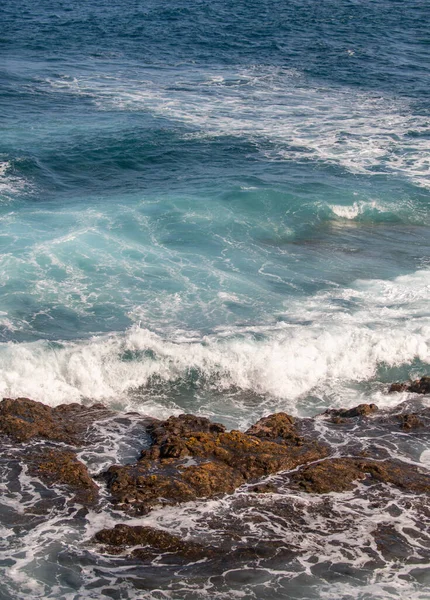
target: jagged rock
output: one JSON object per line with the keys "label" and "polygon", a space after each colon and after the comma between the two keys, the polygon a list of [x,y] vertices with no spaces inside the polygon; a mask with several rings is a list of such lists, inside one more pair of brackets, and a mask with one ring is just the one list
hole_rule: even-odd
{"label": "jagged rock", "polygon": [[98,498],[98,489],[96,485],[89,474],[87,467],[79,460],[73,452],[56,448],[47,448],[45,449],[37,449],[24,457],[28,465],[30,474],[36,476],[49,485],[64,485],[70,491],[75,494],[74,501],[87,505],[95,502]]}
{"label": "jagged rock", "polygon": [[389,459],[381,461],[346,457],[344,458],[332,458],[310,465],[301,468],[291,476],[292,485],[308,493],[323,494],[333,492],[340,492],[353,489],[355,481],[367,479],[373,481],[388,483],[407,491],[422,494],[430,494],[430,475],[423,473],[417,468],[407,463]]}
{"label": "jagged rock", "polygon": [[[304,550],[298,538],[315,535],[313,515],[322,522],[320,536],[348,530],[356,517],[352,514],[347,522],[339,518],[338,506],[352,498],[371,498],[374,506],[385,503],[389,524],[394,499],[403,490],[419,515],[417,522],[424,532],[428,516],[429,474],[425,469],[391,458],[393,446],[401,454],[403,441],[415,434],[418,449],[422,446],[430,424],[430,411],[424,398],[415,397],[393,409],[377,411],[376,405],[363,404],[354,408],[327,411],[328,418],[294,419],[286,413],[278,413],[262,418],[245,432],[227,431],[223,425],[192,415],[183,415],[160,421],[139,416],[132,418],[128,415],[116,416],[100,405],[88,408],[75,404],[51,408],[28,399],[6,400],[0,403],[0,429],[4,458],[14,464],[8,480],[12,488],[24,464],[31,476],[37,477],[47,485],[33,505],[28,504],[19,519],[38,519],[41,523],[52,510],[62,510],[70,500],[83,504],[78,513],[85,514],[98,497],[98,489],[85,466],[64,444],[82,445],[95,442],[97,455],[99,442],[112,432],[112,423],[120,424],[117,430],[122,434],[132,428],[132,448],[141,447],[149,432],[151,445],[141,451],[135,464],[113,465],[99,477],[105,481],[115,505],[135,515],[145,514],[158,504],[173,504],[231,493],[244,483],[250,484],[227,501],[228,510],[202,513],[209,547],[150,527],[123,525],[97,533],[92,540],[106,552],[125,555],[136,560],[160,560],[168,564],[187,563],[205,558],[215,570],[262,558],[266,561],[289,560]],[[374,531],[371,559],[380,561],[390,550],[390,540],[394,539],[393,557],[414,557],[415,545],[385,526],[385,522]],[[265,524],[278,520],[289,525],[292,536],[270,533]],[[329,443],[335,449],[341,447],[345,458],[330,458]],[[355,489],[344,498],[331,496],[330,492],[342,492]],[[310,501],[298,491],[322,495]],[[94,422],[106,419],[109,425],[91,428]],[[277,478],[262,480],[274,472]],[[424,389],[420,379],[418,389]]]}
{"label": "jagged rock", "polygon": [[[137,464],[124,466],[116,465],[110,467],[104,476],[115,503],[135,512],[144,513],[158,503],[178,503],[232,492],[242,484],[279,471],[293,468],[328,455],[327,446],[301,436],[295,428],[291,417],[283,413],[264,418],[245,433],[235,430],[226,432],[224,427],[201,417],[182,415],[149,426],[152,442],[151,448],[143,450]],[[259,437],[250,433],[255,432]]]}
{"label": "jagged rock", "polygon": [[26,398],[11,399],[5,398],[0,403],[0,432],[9,436],[19,442],[24,442],[36,437],[44,438],[53,441],[62,442],[73,445],[79,445],[83,443],[85,433],[90,423],[113,413],[99,403],[88,408],[76,403],[64,404],[54,408]]}
{"label": "jagged rock", "polygon": [[389,393],[400,392],[406,391],[421,394],[430,394],[430,376],[425,376],[411,382],[401,383],[398,382],[391,385],[389,389]]}

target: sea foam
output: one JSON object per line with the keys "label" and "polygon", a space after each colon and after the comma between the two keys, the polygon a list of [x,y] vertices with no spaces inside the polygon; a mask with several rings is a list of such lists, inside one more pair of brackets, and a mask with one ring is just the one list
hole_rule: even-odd
{"label": "sea foam", "polygon": [[319,161],[339,165],[350,172],[369,175],[389,173],[407,178],[420,187],[430,188],[430,165],[428,157],[428,120],[405,101],[391,96],[330,85],[317,85],[298,71],[271,67],[256,66],[247,69],[210,71],[206,69],[194,69],[189,79],[174,72],[163,71],[163,79],[159,80],[153,72],[143,72],[139,78],[134,72],[124,86],[124,79],[87,77],[77,73],[75,78],[65,77],[46,81],[55,90],[90,97],[100,110],[149,111],[158,116],[183,123],[197,130],[184,135],[199,136],[234,136],[245,137],[255,143],[269,160]]}
{"label": "sea foam", "polygon": [[[64,402],[101,401],[162,416],[183,410],[179,400],[177,405],[148,402],[152,390],[160,386],[185,385],[191,390],[222,393],[240,390],[268,398],[265,410],[286,409],[294,413],[300,412],[300,400],[310,395],[318,397],[322,404],[353,404],[358,398],[353,384],[377,379],[380,367],[410,368],[417,359],[423,365],[430,364],[430,318],[428,314],[428,292],[430,284],[430,271],[424,270],[389,281],[368,280],[355,282],[354,288],[321,293],[303,301],[291,302],[282,321],[276,325],[221,328],[208,335],[198,336],[196,332],[162,335],[137,324],[125,332],[96,337],[85,341],[57,343],[39,342],[27,344],[6,343],[0,346],[2,368],[0,376],[0,393],[4,396],[28,396],[54,405]],[[378,393],[381,388],[375,387],[379,403],[390,405],[392,398]]]}

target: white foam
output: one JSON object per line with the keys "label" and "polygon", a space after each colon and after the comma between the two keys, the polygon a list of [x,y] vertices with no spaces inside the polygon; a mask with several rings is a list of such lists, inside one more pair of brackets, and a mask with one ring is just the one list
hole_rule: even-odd
{"label": "white foam", "polygon": [[12,195],[21,191],[29,185],[21,178],[17,176],[10,173],[11,169],[11,162],[9,161],[0,160],[0,201],[8,198]]}
{"label": "white foam", "polygon": [[430,469],[430,449],[426,449],[428,450],[423,451],[420,456],[420,462],[428,469]]}
{"label": "white foam", "polygon": [[405,100],[350,89],[317,85],[308,81],[296,71],[264,67],[254,67],[246,70],[218,70],[214,72],[195,69],[189,80],[179,79],[177,72],[163,71],[163,77],[159,82],[153,73],[150,79],[87,79],[80,76],[71,80],[49,81],[50,85],[65,89],[69,92],[91,96],[100,109],[145,110],[198,128],[198,132],[190,133],[191,137],[227,135],[243,136],[257,142],[262,139],[271,141],[273,148],[261,147],[267,157],[276,160],[319,160],[336,164],[355,173],[395,173],[409,178],[419,185],[430,188],[430,167],[427,117],[414,112]]}
{"label": "white foam", "polygon": [[[64,343],[54,347],[45,343],[21,344],[9,343],[1,345],[0,394],[4,396],[28,396],[54,405],[64,402],[91,400],[112,402],[135,408],[136,390],[157,381],[166,384],[185,380],[194,372],[195,386],[220,392],[233,388],[269,396],[272,400],[267,409],[283,408],[297,413],[297,400],[312,394],[331,404],[356,402],[358,393],[351,384],[373,379],[380,365],[395,366],[409,365],[416,359],[430,365],[430,320],[429,311],[430,271],[424,270],[389,281],[357,281],[353,288],[322,293],[308,299],[290,303],[285,316],[290,322],[267,327],[248,327],[220,330],[211,335],[198,337],[194,331],[188,336],[184,330],[166,337],[136,325],[125,333],[96,337],[87,341]],[[180,406],[151,403],[147,398],[141,410],[157,417],[181,411]],[[394,402],[393,397],[380,394],[379,401],[388,405]]]}
{"label": "white foam", "polygon": [[336,216],[344,219],[353,220],[366,213],[372,212],[383,213],[392,210],[392,207],[387,206],[382,203],[375,201],[366,202],[362,201],[360,202],[355,202],[351,205],[329,205],[329,207]]}

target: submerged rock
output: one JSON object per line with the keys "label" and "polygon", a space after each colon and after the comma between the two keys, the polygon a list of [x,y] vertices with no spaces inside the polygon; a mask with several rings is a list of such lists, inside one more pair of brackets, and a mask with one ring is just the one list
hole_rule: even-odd
{"label": "submerged rock", "polygon": [[413,429],[418,429],[423,428],[426,426],[424,422],[420,417],[420,416],[414,413],[405,413],[396,416],[400,424],[400,428],[405,431]]}
{"label": "submerged rock", "polygon": [[180,415],[155,424],[149,427],[152,443],[150,448],[142,451],[140,459],[133,465],[115,465],[109,468],[104,477],[115,503],[133,512],[144,513],[158,503],[169,504],[211,497],[232,492],[242,484],[282,470],[292,469],[300,465],[327,456],[329,451],[326,445],[304,437],[298,432],[291,417],[283,412],[260,420],[245,433],[234,430],[226,433],[224,426],[194,415]]}
{"label": "submerged rock", "polygon": [[192,560],[199,560],[205,557],[213,556],[217,553],[215,549],[205,547],[202,545],[194,542],[186,541],[165,531],[147,526],[132,526],[125,524],[119,524],[111,529],[105,529],[96,533],[92,540],[93,543],[104,545],[104,551],[113,554],[118,554],[124,552],[127,548],[139,546],[131,551],[131,556],[142,559],[148,559],[162,553],[171,553]]}

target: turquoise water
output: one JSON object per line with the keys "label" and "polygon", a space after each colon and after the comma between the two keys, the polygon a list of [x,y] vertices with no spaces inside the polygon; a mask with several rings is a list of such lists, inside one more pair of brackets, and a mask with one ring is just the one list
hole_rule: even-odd
{"label": "turquoise water", "polygon": [[160,417],[196,410],[240,429],[269,411],[284,410],[297,415],[312,415],[329,406],[352,406],[365,400],[388,406],[396,400],[384,394],[388,381],[426,374],[430,360],[430,249],[429,6],[427,1],[256,1],[225,3],[82,0],[78,3],[4,0],[1,10],[0,116],[2,129],[0,141],[0,395],[26,396],[49,403],[101,401],[116,408],[136,410]]}
{"label": "turquoise water", "polygon": [[[384,3],[335,5],[289,4],[272,17],[270,2],[229,10],[222,5],[147,5],[82,3],[79,8],[45,2],[27,7],[6,3],[3,36],[1,180],[1,393],[9,396],[26,395],[49,402],[98,400],[160,412],[198,408],[211,412],[219,392],[233,395],[217,416],[248,420],[267,409],[309,410],[338,400],[356,402],[358,384],[383,380],[385,367],[423,370],[428,360],[427,298],[429,243],[429,142],[424,4],[397,5],[387,19]],[[167,390],[165,398],[147,406],[155,387],[173,382],[182,388],[180,399]],[[235,403],[237,389],[261,396],[251,414]],[[386,345],[388,334],[396,341]]]}

